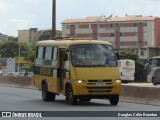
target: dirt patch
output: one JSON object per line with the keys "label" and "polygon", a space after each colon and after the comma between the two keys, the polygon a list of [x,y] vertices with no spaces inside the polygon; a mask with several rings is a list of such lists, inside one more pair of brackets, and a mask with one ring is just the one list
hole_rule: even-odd
{"label": "dirt patch", "polygon": [[5,86],[9,85],[12,86],[10,85],[15,86],[20,86],[24,87],[22,86],[27,87],[34,87],[34,79],[31,77],[0,77],[0,84],[3,85],[7,85]]}

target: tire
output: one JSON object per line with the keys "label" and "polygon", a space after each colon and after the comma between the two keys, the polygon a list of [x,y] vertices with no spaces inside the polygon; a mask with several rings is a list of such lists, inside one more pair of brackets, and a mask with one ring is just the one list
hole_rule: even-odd
{"label": "tire", "polygon": [[48,91],[47,86],[46,84],[42,84],[42,97],[43,101],[49,101],[50,95]]}
{"label": "tire", "polygon": [[153,85],[158,85],[158,82],[157,84],[155,78],[152,78],[152,81]]}
{"label": "tire", "polygon": [[66,90],[66,94],[67,92],[66,96],[66,100],[69,104],[73,105],[77,104],[77,97],[73,95],[73,91],[71,87],[68,87]]}
{"label": "tire", "polygon": [[119,101],[119,95],[114,95],[110,97],[109,100],[111,105],[117,105]]}
{"label": "tire", "polygon": [[49,101],[55,101],[56,94],[54,93],[50,93],[49,91]]}

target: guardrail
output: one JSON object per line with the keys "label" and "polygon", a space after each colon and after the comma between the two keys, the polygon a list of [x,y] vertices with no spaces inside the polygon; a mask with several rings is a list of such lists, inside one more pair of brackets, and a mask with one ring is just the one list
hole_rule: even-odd
{"label": "guardrail", "polygon": [[121,101],[130,102],[136,103],[140,103],[150,105],[156,105],[160,106],[160,87],[156,87],[152,86],[154,87],[145,86],[141,86],[127,85],[123,85],[122,88],[122,92],[120,98]]}

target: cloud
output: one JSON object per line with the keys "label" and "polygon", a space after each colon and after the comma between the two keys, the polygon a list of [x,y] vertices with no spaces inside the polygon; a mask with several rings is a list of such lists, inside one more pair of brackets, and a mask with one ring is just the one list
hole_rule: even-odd
{"label": "cloud", "polygon": [[27,3],[39,2],[38,1],[40,0],[23,0]]}
{"label": "cloud", "polygon": [[0,11],[1,13],[4,12],[7,14],[9,14],[6,12],[11,12],[15,10],[16,10],[17,7],[19,7],[18,4],[18,2],[12,2],[14,3],[9,2],[10,0],[9,1],[5,0],[0,0]]}
{"label": "cloud", "polygon": [[1,25],[0,31],[3,31],[1,32],[8,35],[17,36],[18,34],[18,30],[27,29],[28,29],[29,25],[32,24],[33,21],[31,21],[20,19],[13,19],[11,20],[7,22],[6,21],[6,25],[5,23],[2,27]]}
{"label": "cloud", "polygon": [[160,14],[159,7],[160,9],[160,1],[158,0],[137,0],[135,4],[135,6],[134,4],[131,8],[131,12],[134,14],[141,14],[150,13],[148,14],[153,15]]}
{"label": "cloud", "polygon": [[4,3],[0,2],[0,12],[3,12],[7,10],[7,5]]}

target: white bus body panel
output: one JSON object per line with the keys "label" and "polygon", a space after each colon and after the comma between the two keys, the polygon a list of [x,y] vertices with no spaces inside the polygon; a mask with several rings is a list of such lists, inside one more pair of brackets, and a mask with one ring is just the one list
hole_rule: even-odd
{"label": "white bus body panel", "polygon": [[132,81],[134,81],[135,67],[135,61],[133,60],[120,60],[118,61],[119,65],[119,68],[120,72],[121,80]]}

